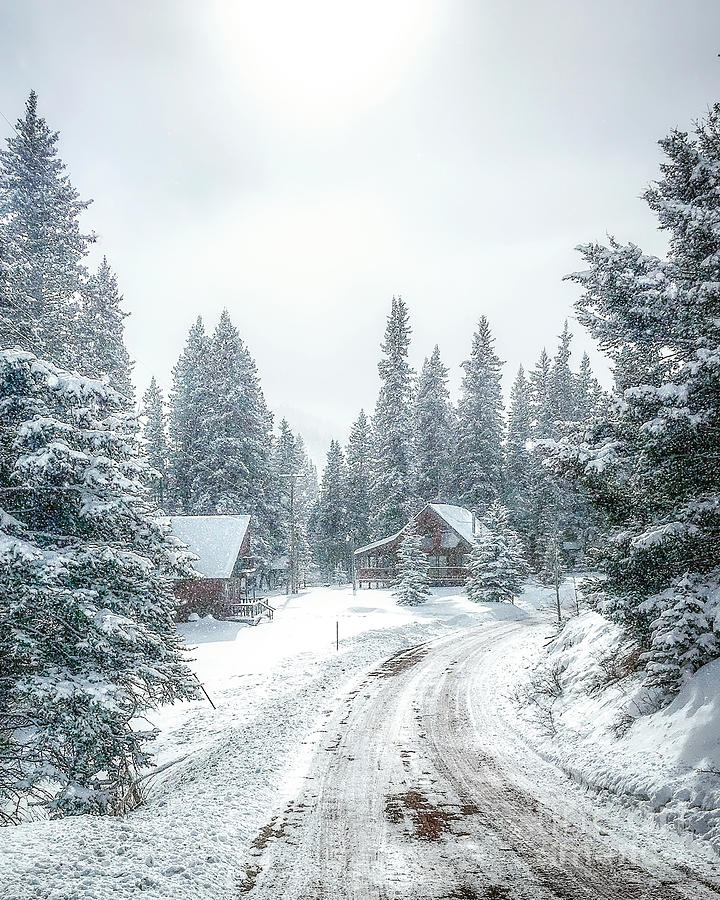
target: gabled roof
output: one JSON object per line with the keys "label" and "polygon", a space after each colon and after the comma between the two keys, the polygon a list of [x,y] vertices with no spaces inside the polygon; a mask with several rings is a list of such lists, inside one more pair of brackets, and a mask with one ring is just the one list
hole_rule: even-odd
{"label": "gabled roof", "polygon": [[194,569],[204,578],[230,578],[244,542],[250,522],[250,515],[209,515],[205,516],[177,516],[167,517],[161,520],[170,525],[172,534],[185,544],[191,553],[198,557],[192,564]]}
{"label": "gabled roof", "polygon": [[473,532],[473,514],[467,509],[455,505],[430,503],[429,506],[459,535],[469,543],[473,543],[476,537],[480,534],[481,528],[479,520],[475,517],[474,528]]}
{"label": "gabled roof", "polygon": [[397,533],[359,548],[355,551],[356,555],[393,543],[406,531],[411,524],[429,508],[465,541],[472,544],[475,538],[480,534],[483,527],[477,519],[475,523],[475,527],[473,532],[473,514],[467,509],[457,506],[448,504],[428,503]]}

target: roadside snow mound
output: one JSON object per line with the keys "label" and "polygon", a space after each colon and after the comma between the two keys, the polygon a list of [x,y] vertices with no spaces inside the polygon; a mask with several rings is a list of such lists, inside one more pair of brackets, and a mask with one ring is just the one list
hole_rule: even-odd
{"label": "roadside snow mound", "polygon": [[586,612],[570,620],[550,645],[542,664],[530,672],[522,695],[526,701],[523,714],[530,728],[529,735],[543,755],[562,767],[571,777],[599,792],[607,792],[651,807],[657,820],[704,838],[720,853],[720,659],[709,663],[687,681],[678,697],[668,707],[653,711],[653,699],[643,687],[632,663],[635,649],[628,645],[620,629],[596,613]]}

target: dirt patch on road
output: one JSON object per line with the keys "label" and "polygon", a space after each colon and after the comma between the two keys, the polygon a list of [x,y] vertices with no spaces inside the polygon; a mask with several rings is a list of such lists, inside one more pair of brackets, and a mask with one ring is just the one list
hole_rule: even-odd
{"label": "dirt patch on road", "polygon": [[451,823],[458,818],[457,813],[434,804],[424,795],[418,791],[411,790],[401,794],[390,796],[386,799],[385,812],[387,820],[394,824],[398,824],[405,820],[406,814],[410,815],[414,831],[414,836],[422,840],[435,841],[439,840],[442,834],[449,831]]}
{"label": "dirt patch on road", "polygon": [[392,677],[400,674],[418,663],[427,655],[429,648],[424,643],[398,652],[386,660],[375,670],[369,673],[369,677]]}

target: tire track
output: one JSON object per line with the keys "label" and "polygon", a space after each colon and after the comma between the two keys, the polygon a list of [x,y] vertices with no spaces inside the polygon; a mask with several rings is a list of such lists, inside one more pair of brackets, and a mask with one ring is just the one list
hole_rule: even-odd
{"label": "tire track", "polygon": [[[260,832],[252,859],[238,880],[237,895],[255,900],[323,900],[330,897],[363,900],[581,900],[710,900],[720,895],[712,880],[681,867],[676,868],[634,838],[631,829],[611,831],[597,824],[591,799],[571,786],[566,777],[516,743],[492,696],[507,649],[531,625],[499,622],[399,652],[382,663],[345,697],[326,727],[300,796]],[[535,772],[535,782],[517,774]]]}

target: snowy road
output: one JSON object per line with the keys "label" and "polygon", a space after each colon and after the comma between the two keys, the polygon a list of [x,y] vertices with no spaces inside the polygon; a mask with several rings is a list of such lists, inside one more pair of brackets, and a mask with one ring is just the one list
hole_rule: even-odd
{"label": "snowy road", "polygon": [[521,741],[515,717],[506,714],[508,690],[505,661],[528,623],[488,622],[462,633],[399,652],[355,684],[329,721],[299,796],[257,834],[250,862],[238,879],[238,897],[310,900],[328,897],[387,900],[406,898],[486,898],[492,900],[603,898],[610,900],[699,900],[720,896],[720,882],[701,858],[686,847],[679,854],[675,836],[604,808]]}

